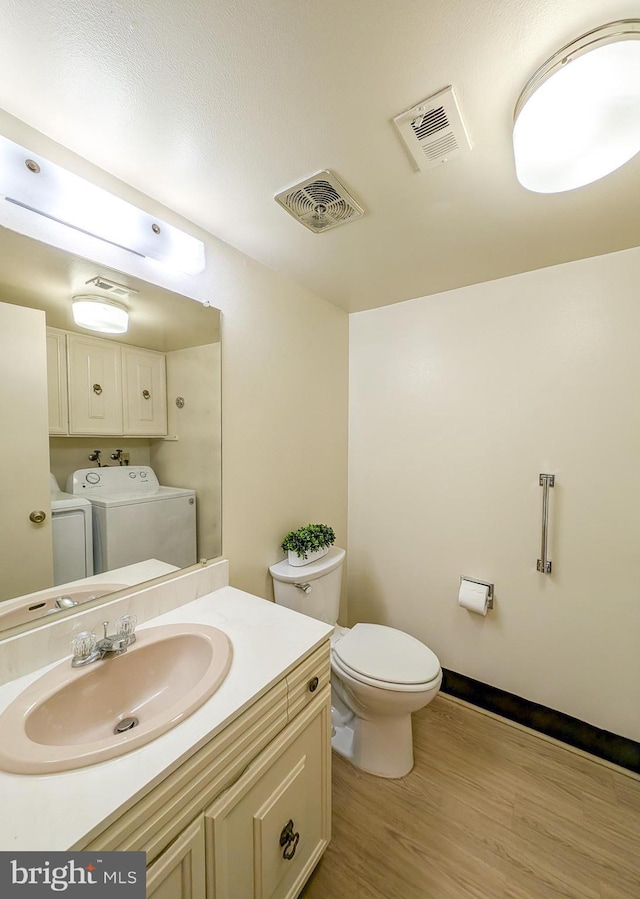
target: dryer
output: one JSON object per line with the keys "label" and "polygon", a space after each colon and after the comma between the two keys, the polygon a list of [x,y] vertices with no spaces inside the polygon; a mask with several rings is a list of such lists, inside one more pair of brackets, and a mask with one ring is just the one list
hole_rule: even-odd
{"label": "dryer", "polygon": [[156,559],[181,568],[196,563],[196,495],[193,489],[161,486],[152,468],[145,466],[118,466],[76,470],[69,478],[67,484],[68,491],[89,501],[92,509],[94,560],[94,572],[99,573],[150,559]]}
{"label": "dryer", "polygon": [[86,498],[61,491],[54,475],[50,473],[51,510],[52,518],[53,570],[53,585],[56,586],[93,575],[92,507]]}

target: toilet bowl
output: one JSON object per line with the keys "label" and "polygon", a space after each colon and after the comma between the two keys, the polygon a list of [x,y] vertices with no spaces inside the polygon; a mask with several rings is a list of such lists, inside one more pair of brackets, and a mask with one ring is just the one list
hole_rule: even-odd
{"label": "toilet bowl", "polygon": [[405,632],[383,625],[360,623],[350,629],[337,626],[342,566],[345,558],[345,550],[335,546],[323,559],[302,567],[291,567],[286,560],[270,566],[276,602],[334,625],[334,633],[331,640],[333,749],[361,769],[378,776],[396,778],[406,775],[413,768],[413,748],[411,715],[431,702],[441,686],[442,674],[437,656],[424,644]]}

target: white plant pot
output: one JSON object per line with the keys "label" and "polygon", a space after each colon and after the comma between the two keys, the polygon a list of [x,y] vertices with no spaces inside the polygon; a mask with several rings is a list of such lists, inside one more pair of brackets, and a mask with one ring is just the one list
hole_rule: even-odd
{"label": "white plant pot", "polygon": [[288,551],[288,565],[295,567],[300,567],[309,564],[318,560],[325,556],[328,552],[329,546],[314,552],[309,552],[306,559],[292,551]]}

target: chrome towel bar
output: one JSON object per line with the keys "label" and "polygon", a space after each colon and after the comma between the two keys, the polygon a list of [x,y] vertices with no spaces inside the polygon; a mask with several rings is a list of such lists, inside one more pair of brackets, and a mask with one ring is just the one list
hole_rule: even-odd
{"label": "chrome towel bar", "polygon": [[542,519],[541,542],[541,557],[537,561],[537,570],[542,573],[552,573],[552,562],[547,558],[548,544],[549,493],[549,488],[554,487],[555,477],[553,474],[541,474],[539,476],[539,483],[543,488]]}

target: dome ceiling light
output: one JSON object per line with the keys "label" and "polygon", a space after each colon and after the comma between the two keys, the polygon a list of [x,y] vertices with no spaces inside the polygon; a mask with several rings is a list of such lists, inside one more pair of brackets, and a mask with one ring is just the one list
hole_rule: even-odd
{"label": "dome ceiling light", "polygon": [[542,193],[555,193],[573,189],[594,182],[622,166],[640,151],[640,18],[610,23],[587,33],[558,51],[537,70],[527,83],[515,107],[513,137],[516,171],[519,182],[529,190]]}
{"label": "dome ceiling light", "polygon": [[128,312],[126,308],[119,304],[108,302],[97,296],[74,296],[72,303],[72,312],[75,325],[90,330],[110,334],[122,334],[128,330]]}

